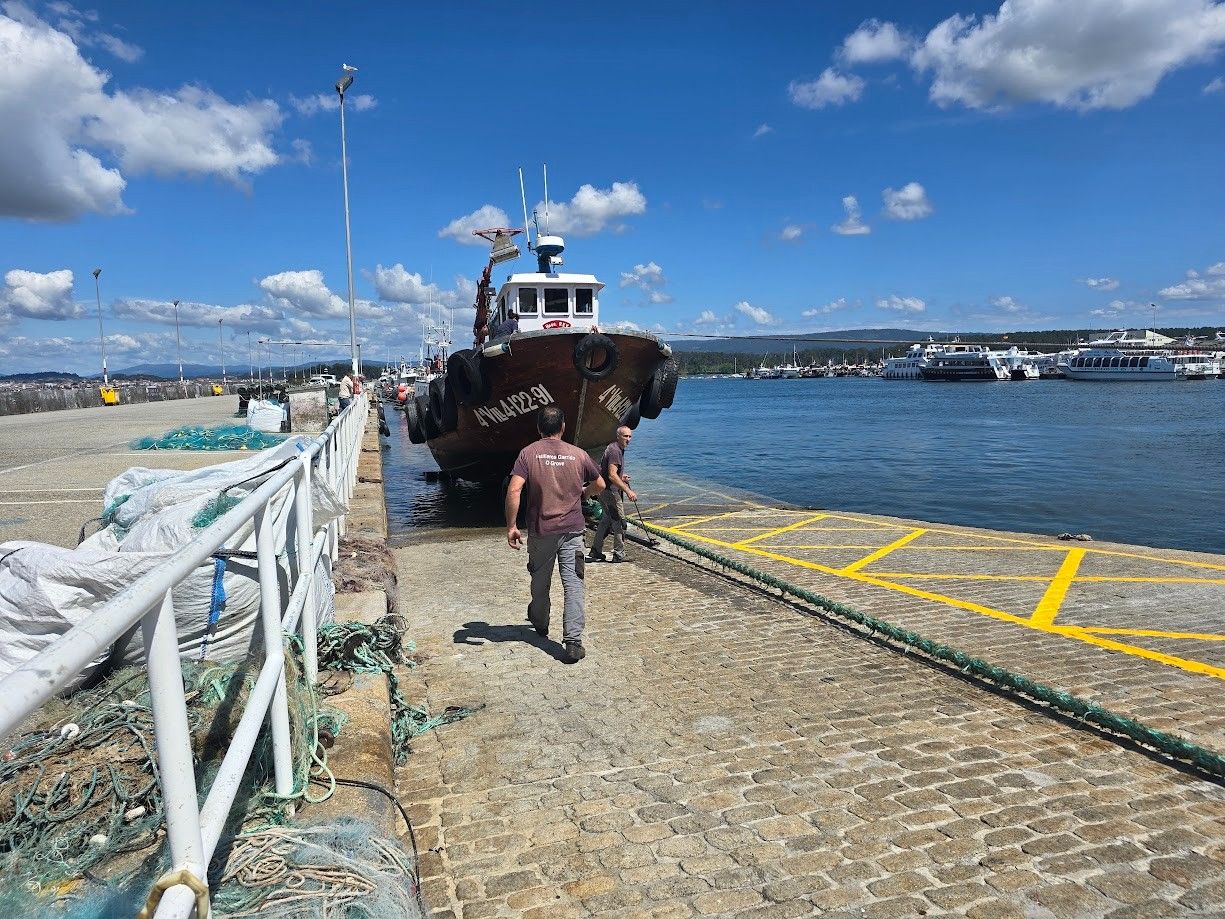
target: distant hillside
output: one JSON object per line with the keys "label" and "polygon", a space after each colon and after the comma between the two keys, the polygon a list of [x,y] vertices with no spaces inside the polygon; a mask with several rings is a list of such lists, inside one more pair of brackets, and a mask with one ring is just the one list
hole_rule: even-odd
{"label": "distant hillside", "polygon": [[936,332],[924,332],[902,329],[851,329],[828,332],[772,335],[768,332],[754,333],[752,338],[733,337],[700,339],[678,338],[668,340],[675,352],[718,352],[728,354],[763,354],[789,350],[792,343],[802,348],[808,342],[821,342],[807,347],[847,349],[866,347],[854,341],[861,339],[907,342],[923,341],[929,335],[938,338],[950,336],[954,333]]}
{"label": "distant hillside", "polygon": [[0,381],[13,382],[78,382],[85,379],[74,373],[68,373],[56,371],[40,371],[36,372],[19,373],[0,375]]}

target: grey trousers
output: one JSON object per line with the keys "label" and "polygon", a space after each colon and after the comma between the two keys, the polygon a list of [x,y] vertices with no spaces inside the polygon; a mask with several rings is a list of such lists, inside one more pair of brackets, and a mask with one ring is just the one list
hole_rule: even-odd
{"label": "grey trousers", "polygon": [[601,553],[605,538],[611,534],[614,554],[621,557],[624,553],[624,535],[626,528],[624,509],[624,494],[618,489],[609,488],[600,493],[600,499],[604,512],[596,528],[591,549],[592,553],[596,555]]}
{"label": "grey trousers", "polygon": [[528,560],[527,568],[531,578],[531,602],[528,609],[529,618],[534,625],[547,631],[551,613],[550,591],[554,563],[559,567],[563,590],[563,641],[580,641],[585,624],[584,542],[582,532],[556,535],[540,536],[529,535],[527,540]]}

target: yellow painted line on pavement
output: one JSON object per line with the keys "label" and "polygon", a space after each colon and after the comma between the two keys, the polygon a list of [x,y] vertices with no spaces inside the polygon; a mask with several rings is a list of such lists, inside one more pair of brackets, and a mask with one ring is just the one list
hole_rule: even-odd
{"label": "yellow painted line on pavement", "polygon": [[[678,528],[692,526],[706,522],[733,516],[740,511],[732,511],[703,517],[678,525]],[[737,530],[748,529],[748,527],[742,527]]]}
{"label": "yellow painted line on pavement", "polygon": [[988,574],[936,573],[902,572],[883,572],[873,571],[874,576],[885,578],[898,578],[944,580],[991,581],[1009,581],[1050,582],[1050,575],[1010,575]]}
{"label": "yellow painted line on pavement", "polygon": [[773,544],[770,548],[778,550],[835,550],[839,549],[854,550],[872,550],[880,547],[873,545],[857,545],[813,544],[798,545],[792,544]]}
{"label": "yellow painted line on pavement", "polygon": [[1047,590],[1030,617],[1037,625],[1050,626],[1054,621],[1080,566],[1085,554],[1085,549],[1069,549],[1057,573],[1051,581]]}
{"label": "yellow painted line on pavement", "polygon": [[917,551],[957,551],[980,552],[1012,552],[1039,551],[1062,552],[1067,551],[1067,547],[1062,545],[1040,546],[983,546],[961,545],[923,545],[911,547]]}
{"label": "yellow painted line on pavement", "polygon": [[1212,633],[1179,632],[1158,630],[1076,626],[1061,627],[1085,632],[1099,634],[1118,635],[1132,637],[1146,637],[1210,641],[1225,641],[1225,635]]}
{"label": "yellow painted line on pavement", "polygon": [[1183,658],[1104,638],[1077,627],[1045,625],[1004,611],[885,580],[857,571],[853,572],[771,552],[752,546],[742,547],[710,537],[655,525],[661,531],[728,549],[767,558],[787,564],[888,589],[921,599],[933,601],[1046,633],[1071,638],[1085,643],[1174,667],[1189,672],[1225,680],[1225,669],[1194,660]]}
{"label": "yellow painted line on pavement", "polygon": [[1108,583],[1112,582],[1131,583],[1177,584],[1218,584],[1225,585],[1225,579],[1217,578],[1175,577],[1149,576],[1101,576],[1079,575],[1075,578],[1075,582],[1095,582]]}
{"label": "yellow painted line on pavement", "polygon": [[901,538],[846,566],[842,570],[847,573],[856,572],[870,564],[886,556],[924,534],[928,530],[920,528],[914,530]]}
{"label": "yellow painted line on pavement", "polygon": [[773,529],[737,543],[738,546],[745,546],[749,544],[788,532],[800,529],[809,524],[825,518],[825,513],[820,513],[815,515],[811,515],[801,520],[797,521],[785,526]]}

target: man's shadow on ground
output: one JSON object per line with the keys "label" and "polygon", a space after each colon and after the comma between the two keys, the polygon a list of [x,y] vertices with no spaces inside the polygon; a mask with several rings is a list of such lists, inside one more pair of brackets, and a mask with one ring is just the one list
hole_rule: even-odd
{"label": "man's shadow on ground", "polygon": [[478,646],[487,642],[519,642],[542,650],[559,662],[567,662],[562,643],[539,635],[529,623],[493,625],[483,621],[471,621],[463,624],[453,635],[453,643]]}

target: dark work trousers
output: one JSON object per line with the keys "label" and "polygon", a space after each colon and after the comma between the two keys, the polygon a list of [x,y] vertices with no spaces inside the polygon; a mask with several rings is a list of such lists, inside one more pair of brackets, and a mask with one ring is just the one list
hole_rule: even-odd
{"label": "dark work trousers", "polygon": [[531,576],[531,601],[528,612],[529,618],[537,628],[547,631],[550,623],[550,590],[554,565],[558,566],[562,583],[564,603],[563,610],[563,641],[580,641],[585,625],[584,543],[582,532],[553,535],[529,535],[527,540],[528,558],[528,571]]}

